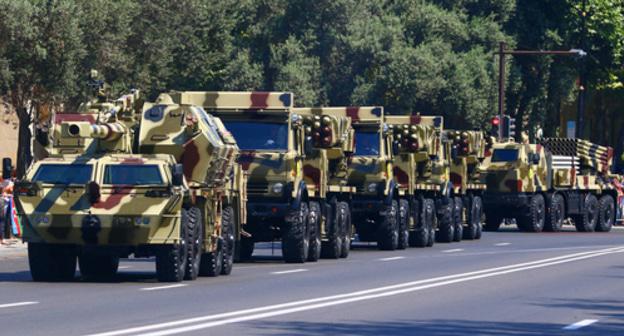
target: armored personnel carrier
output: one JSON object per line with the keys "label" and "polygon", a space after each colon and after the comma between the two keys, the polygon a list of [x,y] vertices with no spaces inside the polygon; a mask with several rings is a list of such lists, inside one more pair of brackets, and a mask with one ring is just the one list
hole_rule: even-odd
{"label": "armored personnel carrier", "polygon": [[581,139],[547,138],[539,144],[499,143],[493,146],[492,156],[485,159],[482,177],[488,188],[484,196],[484,204],[487,216],[485,230],[497,230],[504,218],[515,218],[520,230],[532,232],[549,231],[560,231],[567,218],[572,220],[578,232],[610,231],[615,219],[615,202],[617,191],[609,176],[614,152],[611,148],[597,145]]}
{"label": "armored personnel carrier", "polygon": [[34,281],[64,281],[73,279],[77,260],[83,278],[109,278],[116,273],[120,257],[156,257],[157,278],[161,281],[179,281],[205,275],[213,276],[231,273],[235,237],[244,219],[244,176],[234,163],[238,148],[218,119],[206,114],[201,107],[173,104],[167,96],[160,97],[156,103],[136,104],[136,94],[112,102],[104,101],[88,104],[77,114],[58,114],[53,117],[53,126],[49,135],[41,137],[46,158],[41,158],[30,167],[25,178],[17,184],[16,202],[24,227],[24,240],[28,242],[30,268]]}

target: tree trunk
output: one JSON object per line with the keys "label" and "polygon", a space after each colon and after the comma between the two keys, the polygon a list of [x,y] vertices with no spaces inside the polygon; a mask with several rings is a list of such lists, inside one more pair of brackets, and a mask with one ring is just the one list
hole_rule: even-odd
{"label": "tree trunk", "polygon": [[24,176],[26,170],[32,162],[31,134],[30,127],[31,119],[26,107],[19,107],[17,110],[17,114],[19,118],[18,147],[16,168],[17,170],[17,178],[20,179]]}

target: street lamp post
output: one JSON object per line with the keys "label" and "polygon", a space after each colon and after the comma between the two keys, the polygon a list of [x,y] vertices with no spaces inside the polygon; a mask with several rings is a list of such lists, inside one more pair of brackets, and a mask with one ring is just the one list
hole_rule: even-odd
{"label": "street lamp post", "polygon": [[[505,84],[504,80],[505,72],[505,55],[553,55],[586,57],[586,52],[581,49],[559,50],[507,50],[505,42],[499,42],[499,51],[495,54],[499,55],[499,78],[498,83],[499,87],[498,112],[500,120],[503,120],[504,114]],[[499,130],[499,140],[502,140],[502,127]]]}

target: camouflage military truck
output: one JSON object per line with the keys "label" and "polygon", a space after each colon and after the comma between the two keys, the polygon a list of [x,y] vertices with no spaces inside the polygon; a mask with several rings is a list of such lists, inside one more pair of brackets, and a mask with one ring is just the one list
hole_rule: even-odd
{"label": "camouflage military truck", "polygon": [[355,153],[348,157],[347,185],[355,188],[355,193],[352,197],[351,207],[353,227],[360,241],[377,242],[379,248],[385,250],[393,250],[399,247],[399,224],[398,219],[399,207],[397,187],[393,177],[392,164],[392,135],[383,122],[383,107],[342,107],[323,110],[328,114],[337,117],[350,117],[355,133]]}
{"label": "camouflage military truck", "polygon": [[305,143],[306,149],[303,164],[304,180],[308,189],[308,194],[310,201],[310,223],[312,229],[309,259],[318,258],[318,244],[321,243],[321,257],[330,258],[347,257],[349,253],[352,233],[351,210],[351,196],[355,191],[355,187],[347,185],[348,169],[348,159],[354,151],[354,131],[351,125],[351,118],[343,115],[345,108],[296,108],[293,113],[302,116],[306,135]]}
{"label": "camouflage military truck", "polygon": [[480,239],[484,217],[482,195],[486,188],[486,184],[481,181],[480,174],[480,166],[485,157],[491,154],[492,141],[481,131],[470,131],[448,130],[444,132],[444,136],[451,144],[450,167],[450,179],[453,185],[454,199],[454,209],[453,214],[456,224],[454,241],[465,239],[469,240]]}
{"label": "camouflage military truck", "polygon": [[293,94],[286,92],[175,92],[170,95],[177,102],[202,106],[209,113],[219,117],[236,140],[241,151],[238,161],[248,178],[247,186],[248,196],[247,211],[249,215],[238,253],[241,260],[251,259],[255,242],[267,242],[281,240],[283,258],[287,262],[303,262],[317,258],[317,252],[310,253],[310,248],[317,248],[314,241],[310,243],[310,235],[317,235],[310,224],[310,197],[304,176],[305,140],[305,129],[303,119],[300,115],[293,113]]}
{"label": "camouflage military truck", "polygon": [[29,169],[25,179],[17,183],[16,194],[18,211],[24,225],[24,240],[28,242],[30,268],[34,281],[63,281],[73,279],[77,260],[83,277],[98,279],[115,275],[121,257],[143,257],[156,256],[157,277],[161,281],[179,281],[203,275],[229,274],[231,270],[235,232],[245,214],[236,210],[244,207],[244,184],[242,173],[232,164],[238,148],[218,120],[208,115],[199,107],[172,104],[163,97],[155,104],[134,104],[133,96],[126,96],[120,101],[91,103],[82,107],[79,114],[56,114],[50,136],[40,137],[50,141],[44,144],[48,157],[35,162]]}
{"label": "camouflage military truck", "polygon": [[435,240],[442,242],[453,242],[460,223],[454,221],[454,207],[453,190],[449,177],[449,163],[450,147],[443,137],[443,118],[439,116],[421,116],[417,114],[412,116],[386,116],[385,121],[392,133],[392,147],[394,154],[393,176],[396,181],[399,194],[399,222],[400,232],[399,247],[403,248],[407,245],[414,247],[421,247],[432,246]]}
{"label": "camouflage military truck", "polygon": [[614,184],[609,182],[610,170],[614,151],[610,148],[601,146],[579,139],[547,138],[540,144],[499,143],[494,145],[492,155],[484,161],[482,179],[487,185],[487,190],[484,196],[484,206],[487,213],[485,230],[497,230],[504,218],[515,218],[520,230],[532,232],[547,231],[560,231],[566,219],[571,218],[577,230],[582,232],[597,231],[609,231],[615,220],[615,201],[617,194]]}

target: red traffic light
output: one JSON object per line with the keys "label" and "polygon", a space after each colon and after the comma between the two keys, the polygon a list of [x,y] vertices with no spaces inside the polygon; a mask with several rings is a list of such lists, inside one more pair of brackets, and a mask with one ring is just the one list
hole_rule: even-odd
{"label": "red traffic light", "polygon": [[497,117],[493,117],[491,120],[491,122],[493,126],[497,126],[500,125],[500,120],[498,116]]}

